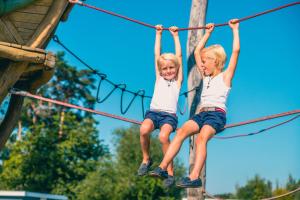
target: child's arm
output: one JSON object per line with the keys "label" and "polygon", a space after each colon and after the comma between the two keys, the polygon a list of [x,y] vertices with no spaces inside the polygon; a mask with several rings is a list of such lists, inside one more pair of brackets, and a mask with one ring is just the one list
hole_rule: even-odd
{"label": "child's arm", "polygon": [[196,47],[194,51],[194,55],[195,59],[198,69],[202,76],[203,77],[204,75],[202,67],[201,52],[201,51],[205,46],[205,45],[214,29],[214,24],[212,23],[210,23],[206,25],[206,30],[204,35],[201,39],[197,46]]}
{"label": "child's arm", "polygon": [[169,30],[173,37],[175,46],[175,54],[179,62],[179,65],[177,79],[178,85],[180,88],[182,83],[183,77],[182,60],[182,53],[180,41],[178,31],[178,27],[174,26],[173,26],[169,28]]}
{"label": "child's arm", "polygon": [[232,52],[228,66],[224,73],[224,81],[227,86],[231,86],[231,82],[234,75],[237,64],[239,54],[240,50],[240,46],[239,31],[239,24],[238,19],[231,19],[228,24],[232,28],[233,34],[233,47]]}
{"label": "child's arm", "polygon": [[155,59],[155,67],[156,81],[160,76],[160,72],[159,70],[157,61],[161,54],[161,40],[163,28],[162,25],[156,25],[156,30],[155,45],[154,49]]}

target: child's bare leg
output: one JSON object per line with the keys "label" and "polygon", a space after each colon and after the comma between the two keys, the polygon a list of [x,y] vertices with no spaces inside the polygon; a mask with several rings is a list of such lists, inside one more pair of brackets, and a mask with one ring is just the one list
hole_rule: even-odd
{"label": "child's bare leg", "polygon": [[209,125],[204,125],[201,129],[199,134],[197,137],[195,142],[196,146],[195,164],[194,167],[189,176],[191,180],[194,180],[199,178],[201,170],[203,166],[206,159],[207,153],[207,142],[213,137],[216,132],[214,128],[213,128]]}
{"label": "child's bare leg", "polygon": [[140,127],[140,141],[143,158],[143,163],[147,163],[149,161],[150,157],[149,153],[150,139],[150,134],[154,129],[154,125],[151,119],[145,119]]}
{"label": "child's bare leg", "polygon": [[[159,137],[160,142],[162,145],[162,149],[164,156],[170,144],[170,138],[169,140],[170,135],[173,130],[172,126],[169,124],[165,124],[161,127]],[[168,166],[167,168],[168,174],[172,176],[174,175],[173,166],[173,162],[171,162]]]}
{"label": "child's bare leg", "polygon": [[192,135],[198,131],[199,129],[199,127],[197,123],[192,120],[188,120],[180,129],[178,129],[174,138],[169,146],[169,147],[159,167],[165,170],[167,169],[167,167],[172,161],[177,154],[183,142],[188,136]]}

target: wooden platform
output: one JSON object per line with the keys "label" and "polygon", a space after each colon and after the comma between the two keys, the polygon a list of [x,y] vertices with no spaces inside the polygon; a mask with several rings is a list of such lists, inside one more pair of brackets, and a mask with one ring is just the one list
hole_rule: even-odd
{"label": "wooden platform", "polygon": [[[22,87],[22,89],[34,92],[41,86],[49,81],[54,72],[53,68],[49,70],[49,66],[53,65],[53,59],[51,54],[42,52],[37,48],[44,49],[50,40],[57,26],[60,21],[65,21],[73,5],[66,0],[35,0],[34,2],[27,6],[2,16],[0,16],[0,71],[0,105],[7,94],[9,89],[15,86]],[[22,98],[13,95],[10,101],[9,107],[5,117],[0,126],[0,150],[4,146],[14,127],[21,111],[23,101]]]}

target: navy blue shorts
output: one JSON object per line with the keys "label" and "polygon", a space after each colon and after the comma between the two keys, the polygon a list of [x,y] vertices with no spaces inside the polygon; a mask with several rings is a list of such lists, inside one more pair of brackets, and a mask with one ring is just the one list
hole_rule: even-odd
{"label": "navy blue shorts", "polygon": [[160,129],[164,124],[168,124],[172,126],[174,132],[176,130],[178,122],[178,119],[176,115],[165,112],[155,111],[153,111],[150,110],[146,112],[145,119],[151,119],[154,125],[154,129]]}
{"label": "navy blue shorts", "polygon": [[196,122],[198,125],[200,130],[204,125],[209,125],[215,129],[217,134],[223,130],[226,123],[226,113],[219,111],[204,111],[206,112],[201,112],[198,114],[195,115],[190,119]]}

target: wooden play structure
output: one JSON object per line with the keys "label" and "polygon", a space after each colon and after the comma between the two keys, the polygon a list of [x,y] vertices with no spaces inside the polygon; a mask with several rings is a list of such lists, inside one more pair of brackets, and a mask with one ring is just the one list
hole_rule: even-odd
{"label": "wooden play structure", "polygon": [[[45,51],[44,49],[50,40],[59,22],[67,20],[66,19],[73,6],[66,0],[0,0],[0,105],[7,95],[10,89],[14,87],[34,93],[39,87],[48,82],[54,73],[55,61],[55,57],[53,53]],[[21,111],[24,98],[21,96],[11,95],[7,111],[3,120],[0,125],[0,150],[3,148],[18,120]]]}

